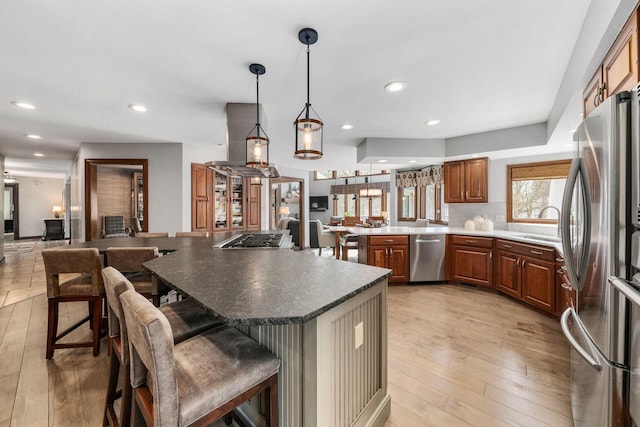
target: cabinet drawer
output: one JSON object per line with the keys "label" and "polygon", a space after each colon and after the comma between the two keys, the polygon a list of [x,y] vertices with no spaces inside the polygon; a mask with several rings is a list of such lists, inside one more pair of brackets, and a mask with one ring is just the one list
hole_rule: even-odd
{"label": "cabinet drawer", "polygon": [[408,245],[408,235],[388,235],[386,236],[369,236],[369,245]]}
{"label": "cabinet drawer", "polygon": [[476,247],[488,248],[492,248],[493,244],[493,238],[480,237],[472,236],[463,236],[453,235],[451,238],[451,243],[454,245],[460,245]]}
{"label": "cabinet drawer", "polygon": [[550,261],[555,261],[555,249],[546,247],[520,243],[508,240],[496,239],[496,249],[510,252],[532,257],[543,260]]}

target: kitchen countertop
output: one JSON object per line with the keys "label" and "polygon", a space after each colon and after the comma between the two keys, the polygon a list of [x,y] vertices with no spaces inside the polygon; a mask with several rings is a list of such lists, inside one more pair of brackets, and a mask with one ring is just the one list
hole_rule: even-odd
{"label": "kitchen countertop", "polygon": [[361,235],[405,235],[428,234],[448,234],[465,235],[508,239],[525,243],[535,244],[549,246],[555,248],[562,255],[562,242],[548,239],[556,239],[555,236],[537,235],[533,233],[510,231],[504,230],[482,231],[470,231],[460,227],[434,226],[426,227],[387,226],[366,228],[364,227],[346,227],[350,233]]}
{"label": "kitchen countertop", "polygon": [[301,252],[278,249],[223,249],[197,244],[144,263],[144,267],[171,287],[188,296],[201,305],[235,326],[291,324],[302,324],[326,312],[390,276],[391,270],[316,256],[309,251]]}

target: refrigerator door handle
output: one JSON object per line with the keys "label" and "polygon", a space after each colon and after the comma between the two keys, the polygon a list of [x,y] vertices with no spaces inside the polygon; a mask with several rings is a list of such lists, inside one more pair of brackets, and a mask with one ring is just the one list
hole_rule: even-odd
{"label": "refrigerator door handle", "polygon": [[[588,259],[591,236],[591,199],[588,178],[582,158],[575,158],[572,162],[569,170],[563,195],[560,223],[562,246],[567,275],[571,284],[578,290],[582,290],[584,281],[586,276],[585,271],[588,266]],[[584,223],[582,241],[582,251],[579,265],[574,265],[574,249],[572,244],[571,229],[571,208],[573,192],[577,182],[579,176],[582,181],[581,187],[584,198]]]}
{"label": "refrigerator door handle", "polygon": [[581,334],[589,342],[591,342],[589,337],[584,330],[584,327],[577,317],[573,308],[569,306],[563,313],[560,321],[562,330],[565,336],[571,345],[586,362],[597,371],[602,371],[602,365],[596,361],[592,354],[591,354],[583,348],[573,336],[569,328],[568,320],[571,315],[576,321],[576,325]]}
{"label": "refrigerator door handle", "polygon": [[615,276],[611,276],[609,279],[609,283],[621,293],[629,300],[637,306],[640,307],[640,292],[624,280]]}

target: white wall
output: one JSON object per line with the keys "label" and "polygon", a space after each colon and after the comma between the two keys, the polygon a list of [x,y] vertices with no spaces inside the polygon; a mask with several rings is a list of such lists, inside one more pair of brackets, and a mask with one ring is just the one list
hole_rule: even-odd
{"label": "white wall", "polygon": [[[0,261],[1,263],[4,259],[4,202],[0,204],[0,216],[3,220],[3,224],[2,225],[3,229],[3,233],[0,234]],[[4,158],[5,157],[0,154],[0,169],[3,173],[4,171]],[[4,199],[4,188],[3,191],[3,196],[2,196]]]}
{"label": "white wall", "polygon": [[53,214],[51,210],[53,205],[63,205],[64,178],[47,178],[15,177],[19,188],[18,192],[19,210],[19,236],[22,238],[42,236],[45,230],[43,219],[48,218],[53,218]]}

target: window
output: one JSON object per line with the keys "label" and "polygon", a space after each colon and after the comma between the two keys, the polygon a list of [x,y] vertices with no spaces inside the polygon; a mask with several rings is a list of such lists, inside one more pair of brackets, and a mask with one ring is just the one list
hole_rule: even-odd
{"label": "window", "polygon": [[403,221],[415,221],[417,217],[417,187],[413,186],[411,187],[398,187],[398,220]]}
{"label": "window", "polygon": [[428,184],[424,187],[422,187],[423,191],[421,193],[422,196],[420,202],[421,207],[424,206],[424,210],[423,217],[434,223],[442,223],[446,224],[448,221],[448,204],[444,203],[444,188],[443,184],[437,184]]}
{"label": "window", "polygon": [[333,216],[356,216],[364,218],[371,216],[381,216],[388,203],[389,193],[383,191],[382,196],[376,197],[360,197],[355,200],[353,194],[337,194],[337,200],[334,200],[334,205]]}
{"label": "window", "polygon": [[507,222],[542,223],[558,223],[558,214],[562,200],[563,191],[571,162],[571,160],[554,161],[511,165],[507,165],[507,179],[508,183],[507,202]]}

